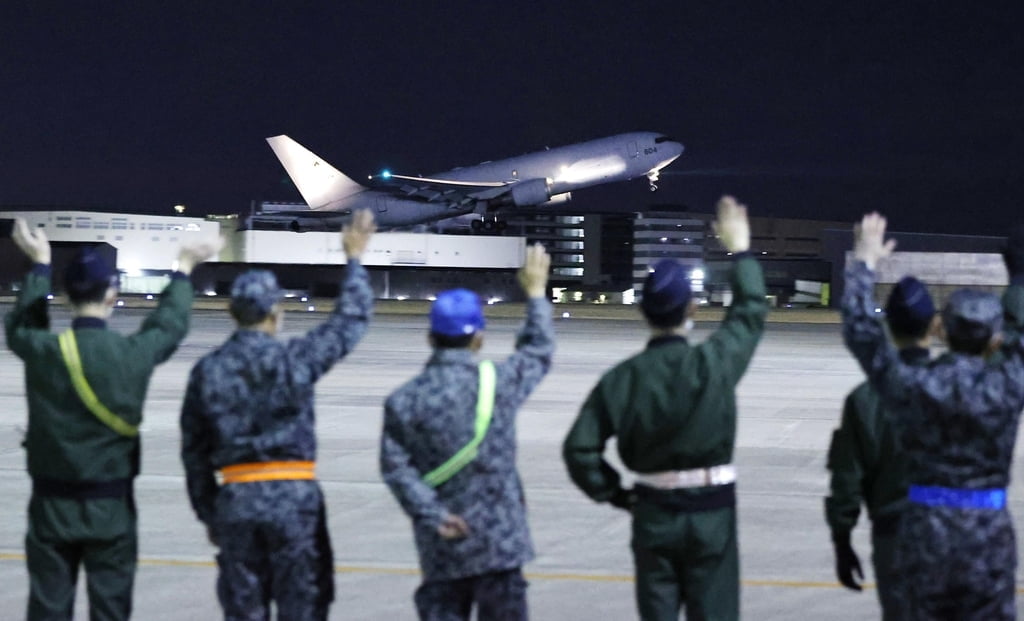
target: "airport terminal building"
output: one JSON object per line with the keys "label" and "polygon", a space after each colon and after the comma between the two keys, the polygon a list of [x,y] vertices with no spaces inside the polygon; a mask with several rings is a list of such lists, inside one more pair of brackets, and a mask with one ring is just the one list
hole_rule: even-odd
{"label": "airport terminal building", "polygon": [[[695,293],[703,304],[728,304],[732,298],[728,288],[729,257],[717,242],[711,226],[712,214],[689,211],[683,206],[656,204],[640,212],[574,214],[537,209],[517,211],[502,236],[389,232],[376,234],[364,258],[378,298],[431,300],[441,289],[469,287],[493,304],[522,298],[514,273],[522,263],[527,244],[542,243],[552,256],[552,296],[558,303],[632,303],[651,265],[661,258],[675,258],[689,268]],[[221,236],[227,242],[218,260],[199,267],[194,279],[201,292],[211,296],[226,294],[236,274],[255,266],[274,269],[284,287],[299,297],[333,297],[338,291],[344,257],[337,232],[294,232],[286,230],[260,230],[242,226],[238,216],[186,217],[46,209],[17,209],[0,215],[26,218],[31,225],[45,230],[54,247],[55,289],[61,291],[60,267],[80,245],[99,245],[122,274],[122,291],[128,294],[153,294],[164,287],[180,244],[190,238]],[[772,302],[780,306],[836,306],[841,295],[843,272],[852,242],[849,223],[757,217],[752,218],[752,249],[762,261]],[[905,274],[915,274],[931,286],[939,300],[959,286],[978,286],[998,291],[1008,283],[999,253],[1003,238],[895,233],[900,250],[879,272],[880,297]],[[4,256],[0,285],[9,293],[28,267],[10,240],[0,243],[0,256]]]}

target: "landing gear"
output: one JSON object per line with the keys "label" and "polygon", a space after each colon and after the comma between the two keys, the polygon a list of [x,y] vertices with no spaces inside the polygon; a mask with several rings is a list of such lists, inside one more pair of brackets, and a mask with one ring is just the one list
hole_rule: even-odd
{"label": "landing gear", "polygon": [[493,218],[483,218],[483,219],[471,221],[471,229],[474,234],[478,234],[482,233],[487,234],[501,234],[507,227],[507,222]]}
{"label": "landing gear", "polygon": [[657,191],[658,187],[656,183],[659,179],[659,170],[652,170],[646,174],[649,181],[650,187],[651,192]]}

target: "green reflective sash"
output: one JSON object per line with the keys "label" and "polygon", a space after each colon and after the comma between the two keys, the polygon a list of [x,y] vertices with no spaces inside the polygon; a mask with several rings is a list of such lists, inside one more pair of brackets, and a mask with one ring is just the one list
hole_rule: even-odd
{"label": "green reflective sash", "polygon": [[454,455],[445,462],[424,476],[423,480],[432,487],[437,487],[451,478],[472,461],[478,454],[477,450],[488,430],[492,417],[495,399],[496,375],[494,364],[486,360],[479,363],[479,384],[478,399],[476,408],[475,431],[474,437]]}
{"label": "green reflective sash", "polygon": [[85,377],[74,331],[70,329],[59,335],[58,339],[63,359],[68,370],[72,384],[77,394],[85,406],[103,423],[119,434],[130,437],[135,437],[139,434],[138,426],[130,424],[104,406],[93,391]]}

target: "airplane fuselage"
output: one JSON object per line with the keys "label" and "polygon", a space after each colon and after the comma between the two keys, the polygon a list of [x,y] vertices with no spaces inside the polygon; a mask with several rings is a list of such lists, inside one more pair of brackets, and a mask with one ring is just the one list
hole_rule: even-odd
{"label": "airplane fuselage", "polygon": [[[654,190],[659,170],[681,155],[684,145],[656,132],[632,132],[455,169],[421,177],[377,176],[374,187],[362,187],[316,158],[312,166],[322,165],[338,175],[327,178],[327,183],[339,183],[336,177],[340,177],[346,185],[332,197],[318,185],[312,189],[325,199],[312,202],[286,160],[281,159],[314,212],[321,218],[328,212],[340,212],[339,217],[357,209],[369,209],[374,212],[379,226],[386,228],[416,225],[473,213],[494,217],[513,208],[567,200],[570,192],[596,185],[648,176]],[[317,157],[286,137],[269,139],[280,159],[283,155],[273,141],[284,139],[292,142],[302,156]]]}

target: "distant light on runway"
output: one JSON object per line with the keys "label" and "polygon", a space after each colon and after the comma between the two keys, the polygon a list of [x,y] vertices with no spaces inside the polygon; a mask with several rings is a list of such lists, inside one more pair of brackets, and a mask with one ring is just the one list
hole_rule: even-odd
{"label": "distant light on runway", "polygon": [[568,312],[563,312],[562,314],[562,318],[565,319],[571,318],[570,317],[570,313]]}
{"label": "distant light on runway", "polygon": [[153,300],[154,298],[155,297],[151,294],[147,294],[146,297],[147,300]]}
{"label": "distant light on runway", "polygon": [[315,311],[315,307],[314,305],[309,305],[307,308],[308,313],[309,312],[311,312]]}
{"label": "distant light on runway", "polygon": [[204,292],[204,296],[210,297],[214,297],[217,295],[216,291],[212,289],[209,289]]}
{"label": "distant light on runway", "polygon": [[503,300],[499,297],[492,297],[488,299],[487,304],[490,305],[501,302]]}
{"label": "distant light on runway", "polygon": [[123,300],[117,300],[116,306],[119,307],[123,307],[125,304]]}
{"label": "distant light on runway", "polygon": [[178,214],[182,214],[186,211],[186,206],[182,204],[178,204],[173,207],[174,211]]}
{"label": "distant light on runway", "polygon": [[47,296],[47,300],[53,300],[54,298],[53,294],[48,294]]}

